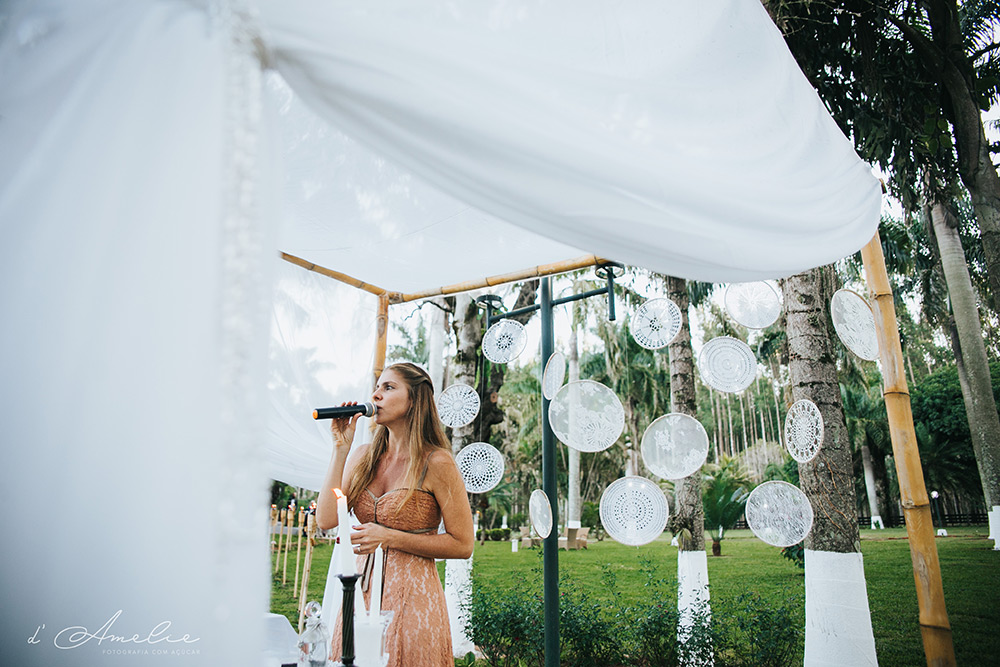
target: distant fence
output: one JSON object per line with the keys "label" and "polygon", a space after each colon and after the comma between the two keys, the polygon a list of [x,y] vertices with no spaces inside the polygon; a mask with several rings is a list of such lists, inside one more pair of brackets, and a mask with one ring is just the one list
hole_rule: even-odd
{"label": "distant fence", "polygon": [[[947,513],[941,514],[940,519],[932,513],[935,527],[988,525],[988,517],[985,511],[966,513]],[[884,527],[889,528],[905,526],[904,516],[881,516]],[[862,528],[869,528],[871,524],[871,518],[867,516],[858,516],[858,525]],[[746,520],[742,518],[735,523],[734,529],[749,529]]]}

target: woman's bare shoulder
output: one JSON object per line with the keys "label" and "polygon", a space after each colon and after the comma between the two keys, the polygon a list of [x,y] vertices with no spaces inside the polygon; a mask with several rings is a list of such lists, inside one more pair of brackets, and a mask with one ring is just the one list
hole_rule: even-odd
{"label": "woman's bare shoulder", "polygon": [[358,446],[351,451],[345,464],[345,473],[349,470],[353,470],[364,457],[370,448],[372,443],[368,442]]}
{"label": "woman's bare shoulder", "polygon": [[455,466],[455,459],[451,452],[443,448],[437,448],[428,455],[428,463],[430,467],[449,466]]}

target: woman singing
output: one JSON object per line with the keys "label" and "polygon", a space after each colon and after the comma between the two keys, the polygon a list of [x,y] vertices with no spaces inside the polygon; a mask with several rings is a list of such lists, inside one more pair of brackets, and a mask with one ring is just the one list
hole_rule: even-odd
{"label": "woman singing", "polygon": [[[333,420],[331,427],[335,448],[318,500],[317,525],[324,530],[338,525],[335,488],[347,489],[348,504],[360,521],[351,534],[360,571],[364,571],[366,560],[380,544],[385,551],[382,609],[395,611],[386,639],[390,666],[453,667],[450,627],[444,594],[434,559],[464,559],[472,555],[474,539],[471,511],[465,487],[437,413],[431,379],[425,371],[412,363],[398,363],[384,369],[371,399],[378,409],[373,418],[377,426],[372,442],[362,446],[348,457],[359,416]],[[340,656],[340,632],[334,632],[333,656]],[[438,526],[443,518],[446,532],[438,534]],[[368,603],[370,591],[364,593]]]}

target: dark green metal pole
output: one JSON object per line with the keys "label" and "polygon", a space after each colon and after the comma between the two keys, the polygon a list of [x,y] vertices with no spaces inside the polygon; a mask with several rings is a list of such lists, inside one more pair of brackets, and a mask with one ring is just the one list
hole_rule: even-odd
{"label": "dark green metal pole", "polygon": [[[544,623],[545,667],[560,667],[558,567],[558,525],[559,521],[556,465],[555,438],[548,419],[549,400],[542,396],[542,487],[550,502],[553,519],[553,529],[543,543]],[[541,354],[543,367],[554,350],[553,315],[550,277],[542,277],[540,286]]]}

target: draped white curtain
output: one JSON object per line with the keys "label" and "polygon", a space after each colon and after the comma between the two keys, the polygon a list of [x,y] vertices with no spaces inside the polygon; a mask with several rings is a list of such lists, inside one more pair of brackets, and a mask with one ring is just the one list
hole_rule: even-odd
{"label": "draped white curtain", "polygon": [[[258,0],[249,6],[178,0],[14,1],[0,5],[0,414],[4,428],[1,499],[10,519],[1,548],[5,602],[1,626],[5,661],[27,665],[104,665],[120,650],[129,664],[166,664],[156,650],[174,650],[185,665],[257,663],[260,618],[267,605],[266,479],[293,460],[323,461],[327,452],[295,450],[299,437],[320,437],[308,417],[283,432],[270,419],[268,389],[302,383],[280,360],[268,374],[268,319],[290,303],[270,300],[275,251],[282,249],[394,290],[419,289],[591,253],[683,276],[721,281],[777,276],[836,259],[866,243],[878,222],[878,185],[827,116],[755,0],[695,3],[577,1],[445,2]],[[259,63],[274,67],[323,122],[316,129],[361,150],[327,152],[302,172],[289,140],[312,144],[312,136],[269,131],[291,119],[282,107],[269,117]],[[365,304],[333,295],[339,308],[310,318],[330,317],[333,355],[360,355],[351,342],[369,335]],[[355,186],[339,203],[312,207],[347,181]],[[364,383],[328,384],[331,401]],[[87,628],[74,642],[61,629]],[[305,334],[285,352],[310,346]],[[349,309],[350,334],[339,318]]]}

